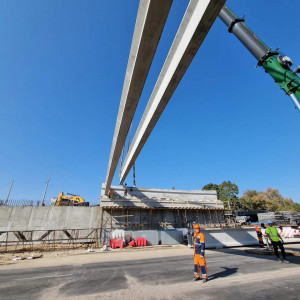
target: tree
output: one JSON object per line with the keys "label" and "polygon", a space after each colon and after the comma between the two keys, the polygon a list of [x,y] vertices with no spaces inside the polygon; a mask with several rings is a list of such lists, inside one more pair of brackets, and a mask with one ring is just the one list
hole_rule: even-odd
{"label": "tree", "polygon": [[249,200],[250,200],[255,196],[256,196],[261,192],[259,192],[255,190],[246,190],[243,194],[242,198]]}
{"label": "tree", "polygon": [[207,184],[201,189],[204,190],[216,190],[217,192],[217,196],[219,199],[219,186],[218,184],[210,183],[208,184]]}
{"label": "tree", "polygon": [[229,208],[231,206],[235,206],[239,207],[240,205],[237,200],[237,196],[239,192],[238,186],[235,184],[229,181],[225,181],[220,184],[220,185],[212,183],[207,184],[201,189],[204,190],[216,190],[218,199],[222,201],[224,204],[225,208]]}
{"label": "tree", "polygon": [[239,209],[240,210],[253,210],[253,203],[247,199],[246,199],[242,197],[238,198],[237,198],[235,202],[234,207]]}
{"label": "tree", "polygon": [[285,198],[279,193],[278,189],[273,189],[269,187],[268,187],[265,192],[262,193],[269,199],[274,201],[279,205],[282,207],[279,207],[283,209],[288,206],[293,205],[293,201],[289,198]]}
{"label": "tree", "polygon": [[292,210],[296,210],[296,212],[299,208],[298,205],[293,202],[291,198],[285,198],[279,193],[278,189],[273,189],[269,187],[264,192],[260,192],[255,190],[246,190],[243,194],[242,198],[250,202],[252,206],[252,210],[267,210],[271,211]]}
{"label": "tree", "polygon": [[219,185],[220,195],[219,197],[221,201],[225,202],[230,201],[235,201],[239,192],[238,186],[230,181],[224,181]]}

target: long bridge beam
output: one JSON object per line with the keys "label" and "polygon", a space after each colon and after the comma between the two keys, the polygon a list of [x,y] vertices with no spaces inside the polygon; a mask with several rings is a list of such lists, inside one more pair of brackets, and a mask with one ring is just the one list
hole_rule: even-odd
{"label": "long bridge beam", "polygon": [[120,183],[122,184],[147,140],[170,99],[206,36],[224,4],[226,0],[191,0],[179,28],[163,67],[152,93],[129,150],[125,159],[120,178]]}
{"label": "long bridge beam", "polygon": [[105,184],[105,193],[107,194],[113,179],[120,156],[137,106],[155,53],[166,21],[172,4],[172,0],[141,0],[140,2],[131,48],[126,73],[123,88],[112,144]]}

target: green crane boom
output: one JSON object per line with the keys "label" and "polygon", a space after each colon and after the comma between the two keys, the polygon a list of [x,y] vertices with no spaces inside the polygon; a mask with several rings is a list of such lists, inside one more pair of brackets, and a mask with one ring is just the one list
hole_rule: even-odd
{"label": "green crane boom", "polygon": [[300,112],[300,79],[297,75],[300,71],[300,65],[293,72],[290,68],[293,64],[290,58],[281,54],[277,51],[273,51],[260,40],[247,26],[244,22],[244,18],[239,18],[225,5],[220,12],[219,17],[228,27],[228,31],[234,34],[252,54],[258,61],[258,66],[263,67],[265,71],[270,75],[285,93],[291,97],[296,107]]}

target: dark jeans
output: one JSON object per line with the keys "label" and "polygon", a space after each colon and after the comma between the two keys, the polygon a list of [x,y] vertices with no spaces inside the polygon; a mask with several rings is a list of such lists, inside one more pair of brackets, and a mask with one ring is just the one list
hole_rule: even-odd
{"label": "dark jeans", "polygon": [[281,241],[275,242],[276,241],[272,241],[272,245],[275,252],[275,254],[279,259],[278,247],[278,245],[281,250],[281,252],[283,259],[286,259],[285,251],[283,245]]}

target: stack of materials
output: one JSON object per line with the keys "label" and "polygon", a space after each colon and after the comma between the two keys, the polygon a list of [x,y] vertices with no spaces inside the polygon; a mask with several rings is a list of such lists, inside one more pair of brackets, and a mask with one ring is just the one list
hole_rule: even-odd
{"label": "stack of materials", "polygon": [[268,212],[266,213],[259,213],[257,214],[258,218],[258,221],[261,223],[268,223],[266,222],[273,220],[271,221],[275,221],[275,213],[273,212]]}
{"label": "stack of materials", "polygon": [[280,212],[285,216],[285,218],[289,220],[289,224],[298,224],[296,223],[300,221],[300,214],[295,211],[284,211]]}
{"label": "stack of materials", "polygon": [[259,222],[262,223],[267,223],[268,221],[272,221],[277,224],[295,224],[300,220],[300,216],[297,212],[293,211],[282,211],[280,212],[275,212],[259,213],[257,214]]}

